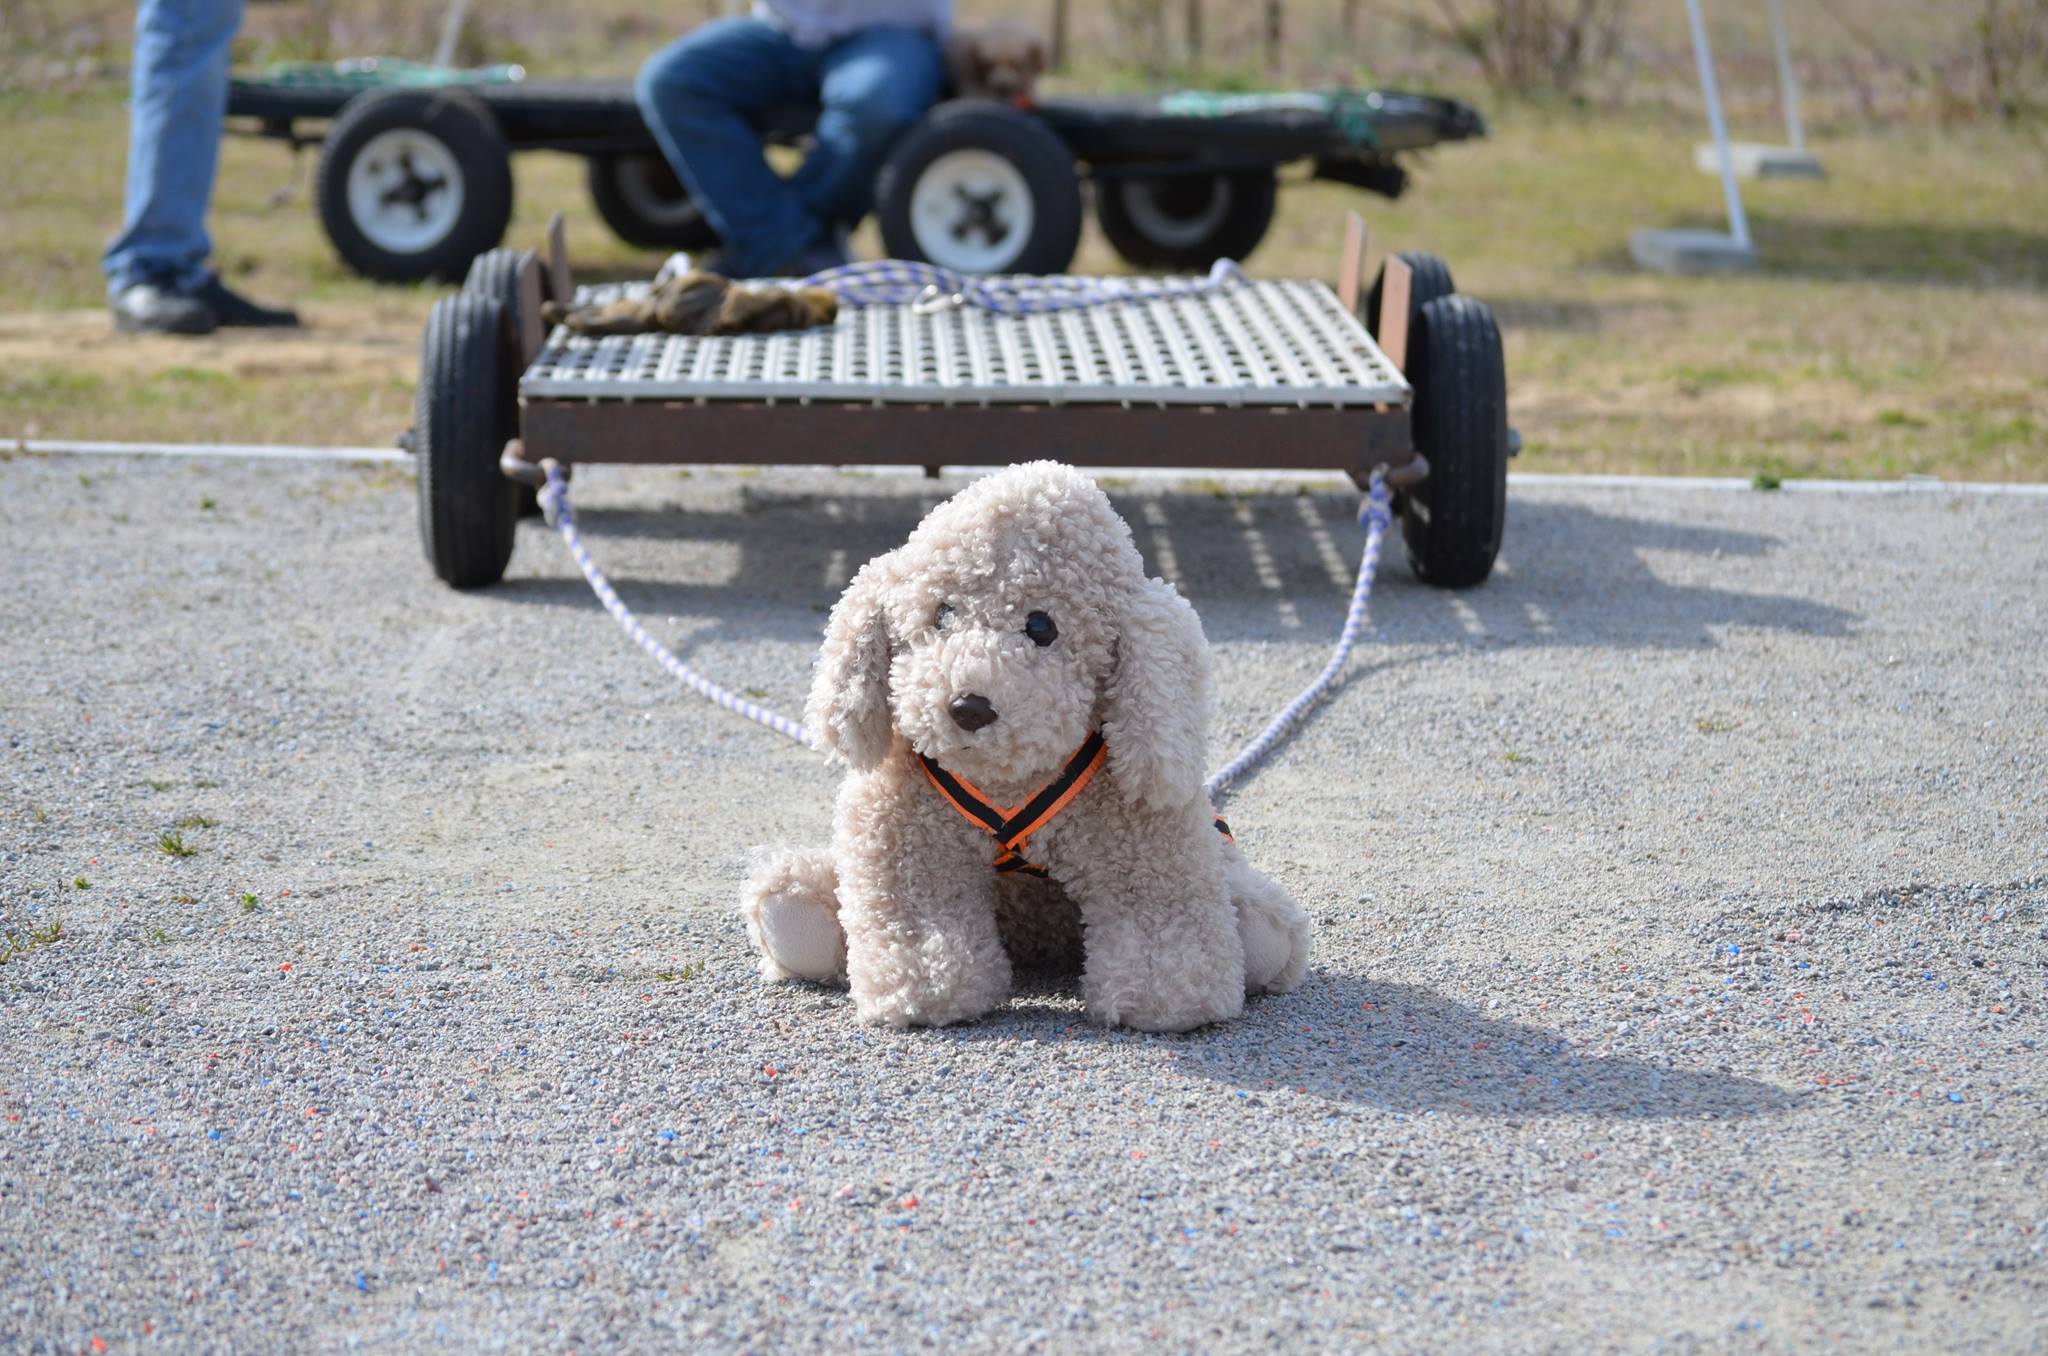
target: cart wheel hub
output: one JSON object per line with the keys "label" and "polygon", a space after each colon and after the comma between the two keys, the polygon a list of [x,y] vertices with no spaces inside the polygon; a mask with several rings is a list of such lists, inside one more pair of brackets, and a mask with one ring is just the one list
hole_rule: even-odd
{"label": "cart wheel hub", "polygon": [[1223,175],[1189,175],[1160,178],[1136,177],[1124,179],[1116,186],[1131,221],[1149,238],[1162,246],[1182,248],[1196,246],[1214,234],[1229,214],[1235,197],[1230,180]]}
{"label": "cart wheel hub", "polygon": [[346,192],[349,214],[366,239],[380,248],[399,254],[419,253],[437,244],[453,229],[461,213],[464,182],[462,167],[444,141],[416,129],[395,129],[378,134],[365,144],[348,169]]}
{"label": "cart wheel hub", "polygon": [[970,273],[1000,272],[1012,266],[1031,237],[1034,215],[1031,191],[1020,172],[1007,158],[981,149],[962,149],[939,156],[924,171],[911,193],[910,224],[921,254],[932,263]]}

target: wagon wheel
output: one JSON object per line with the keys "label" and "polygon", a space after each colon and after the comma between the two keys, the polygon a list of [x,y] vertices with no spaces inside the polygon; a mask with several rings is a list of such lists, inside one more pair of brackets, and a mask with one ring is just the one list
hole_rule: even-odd
{"label": "wagon wheel", "polygon": [[424,334],[414,424],[420,531],[425,552],[438,577],[458,590],[485,586],[501,579],[511,554],[518,511],[517,486],[499,470],[499,458],[513,431],[508,425],[503,387],[504,355],[503,308],[497,297],[460,293],[434,303]]}
{"label": "wagon wheel", "polygon": [[[1423,306],[1439,297],[1451,295],[1456,290],[1448,264],[1438,255],[1424,251],[1400,251],[1394,256],[1407,264],[1411,273],[1409,313],[1409,328],[1412,335],[1416,317]],[[1360,318],[1375,339],[1379,338],[1381,305],[1384,289],[1385,271],[1384,264],[1365,300]]]}
{"label": "wagon wheel", "polygon": [[1064,272],[1079,245],[1082,209],[1078,176],[1064,143],[1033,116],[1008,106],[979,99],[942,104],[903,137],[881,168],[876,181],[876,214],[886,248],[893,257],[925,261],[968,274]]}
{"label": "wagon wheel", "polygon": [[1472,298],[1456,294],[1434,298],[1420,308],[1408,342],[1408,378],[1414,389],[1412,412],[1415,447],[1429,462],[1429,475],[1403,493],[1401,504],[1403,539],[1412,568],[1423,582],[1440,587],[1465,588],[1486,580],[1498,554],[1504,527],[1508,446],[1504,360],[1499,329],[1489,306]]}
{"label": "wagon wheel", "polygon": [[[502,354],[499,372],[499,411],[508,439],[518,435],[517,386],[524,369],[526,355],[522,339],[525,319],[519,288],[519,278],[528,261],[539,259],[534,250],[498,248],[484,252],[473,261],[461,289],[463,295],[493,297],[501,304]],[[535,486],[519,483],[517,491],[520,518],[537,517],[541,514]],[[542,301],[547,299],[547,271],[540,269]]]}
{"label": "wagon wheel", "polygon": [[717,233],[664,158],[653,151],[590,156],[587,163],[587,185],[598,214],[622,241],[641,248],[698,251],[716,248],[720,241]]}
{"label": "wagon wheel", "polygon": [[1205,270],[1218,259],[1244,260],[1255,250],[1269,228],[1276,205],[1277,181],[1270,169],[1224,173],[1099,178],[1094,207],[1104,235],[1120,257],[1136,267]]}
{"label": "wagon wheel", "polygon": [[387,89],[359,94],[342,109],[324,142],[316,176],[316,206],[323,228],[346,263],[359,274],[378,281],[401,282],[458,277],[476,255],[498,244],[509,222],[512,200],[510,157],[504,137],[490,111],[474,97],[458,91]]}

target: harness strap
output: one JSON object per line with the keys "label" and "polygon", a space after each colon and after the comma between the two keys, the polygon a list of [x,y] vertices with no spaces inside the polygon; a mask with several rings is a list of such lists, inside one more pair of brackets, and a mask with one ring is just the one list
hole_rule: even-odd
{"label": "harness strap", "polygon": [[[989,833],[995,839],[996,853],[993,868],[1000,873],[1020,872],[1042,878],[1049,876],[1045,868],[1022,855],[1029,838],[1069,805],[1096,775],[1105,760],[1106,746],[1099,731],[1091,732],[1057,776],[1019,806],[1003,808],[963,778],[947,771],[929,756],[918,755],[921,769],[942,798],[963,817]],[[1214,816],[1214,825],[1226,841],[1235,842],[1226,821]]]}

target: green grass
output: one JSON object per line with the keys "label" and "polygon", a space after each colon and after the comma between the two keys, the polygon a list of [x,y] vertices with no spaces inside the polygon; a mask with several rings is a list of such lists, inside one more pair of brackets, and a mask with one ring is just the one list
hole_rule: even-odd
{"label": "green grass", "polygon": [[181,859],[196,855],[196,848],[186,843],[181,832],[173,831],[165,831],[158,836],[156,846],[163,855]]}
{"label": "green grass", "polygon": [[[1708,280],[1645,275],[1626,260],[1631,228],[1717,224],[1717,185],[1691,168],[1693,114],[1508,104],[1489,107],[1490,140],[1441,148],[1419,163],[1411,192],[1394,202],[1290,175],[1272,231],[1249,265],[1263,275],[1331,276],[1347,210],[1367,215],[1374,261],[1390,248],[1425,248],[1446,256],[1462,289],[1495,304],[1507,344],[1512,419],[1526,439],[1520,469],[1736,475],[2048,480],[2048,223],[2041,211],[2048,143],[2038,125],[1862,125],[1836,116],[1812,129],[1828,180],[1745,185],[1763,267],[1755,276]],[[376,287],[346,273],[318,231],[304,193],[273,205],[291,161],[277,144],[228,140],[211,227],[229,280],[263,298],[298,303],[310,323],[299,335],[223,335],[200,341],[116,339],[104,317],[96,248],[118,216],[125,115],[119,88],[104,79],[79,91],[0,97],[0,432],[0,436],[386,443],[409,422],[418,334],[437,287]],[[658,260],[619,244],[596,221],[573,156],[522,155],[510,243],[538,243],[548,213],[564,210],[574,259],[587,274],[646,274]],[[1090,225],[1076,269],[1117,272],[1122,266]],[[623,70],[659,33],[637,28],[609,41]],[[598,47],[572,45],[552,71],[597,61]],[[870,256],[881,248],[871,225],[855,241]]]}
{"label": "green grass", "polygon": [[259,897],[254,892],[244,892],[239,896],[238,903],[240,908],[244,913],[256,911],[260,905]]}
{"label": "green grass", "polygon": [[4,964],[37,948],[60,940],[63,935],[63,925],[60,919],[53,919],[49,924],[31,930],[25,934],[18,935],[10,931],[0,935],[0,964]]}

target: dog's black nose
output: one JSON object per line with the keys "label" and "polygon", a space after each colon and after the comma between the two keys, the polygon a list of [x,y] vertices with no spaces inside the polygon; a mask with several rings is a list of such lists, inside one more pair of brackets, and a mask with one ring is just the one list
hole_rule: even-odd
{"label": "dog's black nose", "polygon": [[970,694],[953,699],[949,706],[950,715],[955,723],[969,732],[977,731],[997,721],[998,714],[988,699],[980,694]]}

